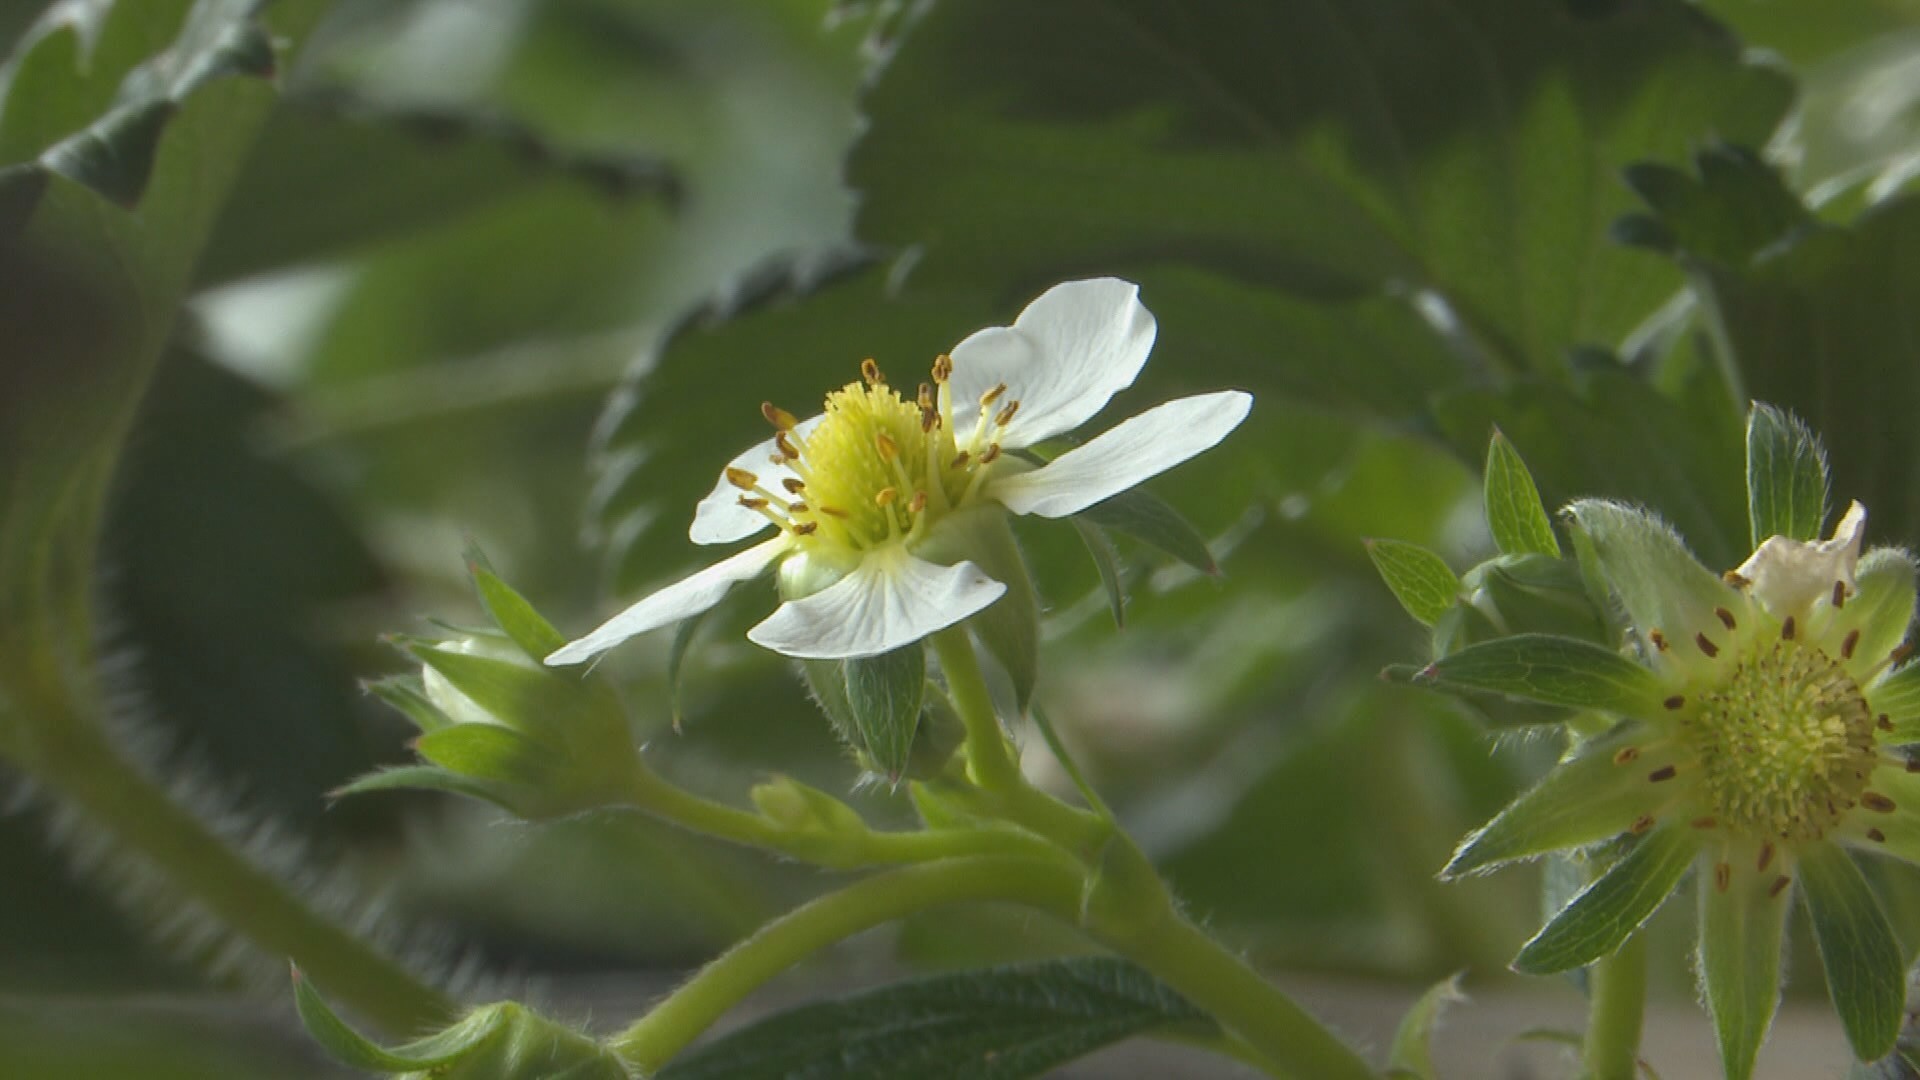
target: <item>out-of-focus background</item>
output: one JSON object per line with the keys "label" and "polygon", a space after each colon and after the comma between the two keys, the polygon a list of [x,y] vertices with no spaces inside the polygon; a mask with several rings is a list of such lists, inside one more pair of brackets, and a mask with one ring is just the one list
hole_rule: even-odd
{"label": "out-of-focus background", "polygon": [[[1415,540],[1467,567],[1492,551],[1479,515],[1477,465],[1496,422],[1532,465],[1549,502],[1599,492],[1659,507],[1708,561],[1733,566],[1745,534],[1738,426],[1748,397],[1794,408],[1829,438],[1841,497],[1870,501],[1875,542],[1920,543],[1913,245],[1920,209],[1905,193],[1920,150],[1920,7],[1907,0],[1450,0],[1196,4],[1159,0],[718,3],[700,0],[286,0],[283,60],[244,140],[183,94],[172,121],[99,129],[95,158],[48,151],[139,95],[138,64],[234,2],[0,2],[0,243],[21,235],[62,259],[18,261],[106,299],[48,316],[37,280],[0,280],[0,468],[0,531],[36,528],[39,484],[71,467],[110,493],[90,582],[115,739],[319,894],[376,909],[427,961],[610,1018],[833,878],[624,817],[531,827],[447,797],[378,795],[331,803],[327,791],[379,764],[406,761],[409,729],[356,685],[400,666],[378,635],[479,618],[460,557],[468,540],[565,630],[583,632],[639,591],[700,563],[683,526],[720,465],[759,433],[763,398],[803,411],[867,357],[908,372],[1060,279],[1106,273],[1137,279],[1161,329],[1149,375],[1116,409],[1230,384],[1256,393],[1254,419],[1220,451],[1153,486],[1212,536],[1225,576],[1211,581],[1123,539],[1127,628],[1116,633],[1095,565],[1070,529],[1022,532],[1048,607],[1042,700],[1092,778],[1205,922],[1376,1044],[1422,985],[1461,969],[1481,1005],[1447,1043],[1462,1075],[1531,1074],[1500,1042],[1530,1026],[1574,1026],[1573,991],[1503,974],[1540,916],[1533,870],[1444,886],[1432,877],[1456,842],[1558,753],[1552,740],[1494,734],[1476,710],[1381,684],[1374,674],[1429,647],[1368,566],[1362,537]],[[0,1072],[15,1077],[331,1076],[277,1007],[226,995],[267,978],[244,962],[219,966],[57,784],[1,764]],[[665,634],[612,657],[652,761],[686,784],[728,800],[774,769],[838,792],[856,777],[784,662],[743,642],[753,602],[707,621],[682,677],[683,732],[671,731]],[[864,986],[883,975],[1057,954],[1073,939],[1026,918],[987,908],[937,913],[860,942],[776,988],[769,1002]],[[1654,1062],[1670,1076],[1707,1075],[1708,1026],[1691,1001],[1689,900],[1657,920]],[[1807,953],[1769,1066],[1781,1077],[1838,1073],[1844,1058]],[[36,203],[8,185],[36,162],[59,166]],[[1148,1068],[1127,1049],[1080,1068],[1089,1076]],[[906,820],[901,802],[868,792],[859,803],[879,821]],[[1920,894],[1908,884],[1901,933],[1920,946]],[[1061,780],[1038,738],[1026,739],[1031,773]],[[15,587],[12,639],[39,626]],[[94,407],[130,421],[61,427]]]}

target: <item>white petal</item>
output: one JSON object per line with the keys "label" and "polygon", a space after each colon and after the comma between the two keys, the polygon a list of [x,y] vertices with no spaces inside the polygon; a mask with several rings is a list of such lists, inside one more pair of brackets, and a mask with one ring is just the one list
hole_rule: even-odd
{"label": "white petal", "polygon": [[974,614],[1000,598],[1007,588],[969,561],[943,567],[909,555],[903,548],[893,547],[870,553],[855,570],[828,588],[805,598],[787,602],[747,633],[750,639],[761,646],[786,655],[806,659],[848,659],[878,655],[922,639]]}
{"label": "white petal", "polygon": [[704,612],[719,602],[733,585],[756,577],[789,548],[788,538],[784,535],[747,549],[657,591],[624,610],[586,636],[568,644],[546,658],[545,664],[557,666],[584,662],[640,634]]}
{"label": "white petal", "polygon": [[[730,483],[724,469],[712,491],[697,504],[689,535],[694,542],[707,545],[732,543],[760,533],[773,523],[764,514],[740,505],[739,499],[745,493]],[[791,469],[771,462],[777,450],[775,438],[770,438],[737,456],[728,463],[727,469],[740,469],[755,475],[764,487],[777,494],[782,491],[782,481],[797,477]],[[791,437],[803,438],[825,417],[815,416],[797,424]]]}
{"label": "white petal", "polygon": [[1866,509],[1855,500],[1835,528],[1832,538],[1823,541],[1803,542],[1776,535],[1767,539],[1735,573],[1751,583],[1751,595],[1778,618],[1804,611],[1813,600],[1830,594],[1836,582],[1842,583],[1849,595],[1856,591],[1856,571],[1864,530]]}
{"label": "white petal", "polygon": [[1168,401],[1129,419],[1083,445],[1065,453],[1037,470],[995,477],[987,483],[987,494],[1017,513],[1056,518],[1074,514],[1185,461],[1217,444],[1246,418],[1251,406],[1251,396],[1241,391],[1224,391]]}
{"label": "white petal", "polygon": [[957,436],[971,432],[979,398],[1002,382],[1009,388],[1001,403],[1017,399],[1021,405],[998,441],[1010,448],[1026,447],[1076,427],[1100,411],[1113,394],[1131,385],[1147,358],[1157,333],[1154,317],[1138,300],[1138,286],[1120,279],[1102,278],[1057,284],[1028,305],[1010,327],[986,328],[968,337],[951,351],[954,367],[951,379]]}

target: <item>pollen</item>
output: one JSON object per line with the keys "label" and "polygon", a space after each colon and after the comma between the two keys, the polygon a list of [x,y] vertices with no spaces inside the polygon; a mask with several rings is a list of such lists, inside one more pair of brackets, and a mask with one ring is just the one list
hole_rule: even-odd
{"label": "pollen", "polygon": [[1691,768],[1704,807],[1734,833],[1765,841],[1805,842],[1820,839],[1848,813],[1863,803],[1875,810],[1886,797],[1864,790],[1877,760],[1873,713],[1857,683],[1838,662],[1819,649],[1784,639],[1762,642],[1717,686],[1695,694],[1696,709],[1680,721],[1681,740],[1697,763]]}

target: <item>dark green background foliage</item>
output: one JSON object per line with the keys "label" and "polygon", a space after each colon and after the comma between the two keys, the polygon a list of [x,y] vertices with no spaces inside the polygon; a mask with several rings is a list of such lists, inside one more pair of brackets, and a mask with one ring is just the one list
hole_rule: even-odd
{"label": "dark green background foliage", "polygon": [[[1535,924],[1529,875],[1437,884],[1451,847],[1553,754],[1549,745],[1493,743],[1483,717],[1374,678],[1425,647],[1370,567],[1362,536],[1418,541],[1464,567],[1493,551],[1476,506],[1489,431],[1497,424],[1531,468],[1549,505],[1593,493],[1656,506],[1718,567],[1746,554],[1741,427],[1753,397],[1805,417],[1832,450],[1836,497],[1867,502],[1875,542],[1920,543],[1919,205],[1905,192],[1920,134],[1911,66],[1920,44],[1909,0],[1822,5],[1745,0],[1315,0],[713,4],[696,0],[281,0],[97,0],[64,25],[28,30],[43,4],[5,0],[0,12],[0,688],[0,787],[36,792],[0,824],[0,1059],[116,1070],[131,1044],[196,1076],[299,1071],[300,1045],[213,1014],[218,1039],[184,1041],[140,1006],[45,1004],[45,994],[231,986],[156,937],[132,886],[79,873],[92,836],[55,829],[70,731],[88,715],[223,814],[282,823],[313,869],[343,864],[458,940],[533,970],[678,969],[827,883],[815,875],[624,818],[504,830],[471,804],[386,794],[330,805],[324,793],[373,765],[405,760],[406,729],[355,689],[396,662],[373,639],[426,615],[477,622],[461,559],[468,538],[567,632],[706,557],[684,539],[691,506],[729,456],[763,434],[762,399],[804,413],[871,355],[904,383],[973,328],[1004,322],[1047,284],[1099,273],[1136,279],[1161,328],[1153,362],[1121,408],[1230,385],[1255,393],[1253,421],[1208,459],[1152,486],[1213,538],[1218,581],[1121,536],[1102,567],[1071,529],[1022,530],[1049,617],[1039,701],[1195,912],[1264,961],[1419,983],[1463,967],[1497,973]],[[688,785],[731,799],[771,768],[839,792],[855,775],[788,666],[741,640],[768,595],[750,589],[700,626],[680,670],[684,734],[670,733],[668,634],[612,657],[652,761]],[[1034,960],[1063,944],[1040,926],[981,909],[910,923],[892,956],[903,969]],[[1125,586],[1127,630],[1115,635],[1102,571]],[[898,821],[900,804],[871,793],[862,808]]]}

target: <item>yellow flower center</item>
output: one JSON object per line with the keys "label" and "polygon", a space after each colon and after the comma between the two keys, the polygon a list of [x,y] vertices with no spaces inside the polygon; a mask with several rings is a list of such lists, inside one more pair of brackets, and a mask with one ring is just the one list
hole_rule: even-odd
{"label": "yellow flower center", "polygon": [[1807,841],[1819,839],[1861,801],[1877,759],[1872,711],[1860,687],[1841,665],[1816,647],[1783,640],[1763,644],[1737,665],[1721,686],[1698,695],[1698,707],[1682,720],[1682,743],[1692,751],[1701,773],[1700,790],[1713,815],[1735,833],[1763,840]]}
{"label": "yellow flower center", "polygon": [[777,428],[775,463],[794,472],[773,491],[757,475],[740,469],[729,470],[728,479],[742,491],[741,504],[762,512],[788,532],[805,551],[855,555],[893,540],[916,541],[943,516],[973,500],[1002,451],[998,436],[1019,409],[1001,384],[980,397],[978,420],[956,439],[949,382],[953,362],[944,355],[934,360],[931,382],[920,384],[915,399],[907,400],[889,384],[873,360],[862,362],[863,379],[827,394],[822,419],[803,436],[793,415],[768,403],[762,413]]}

